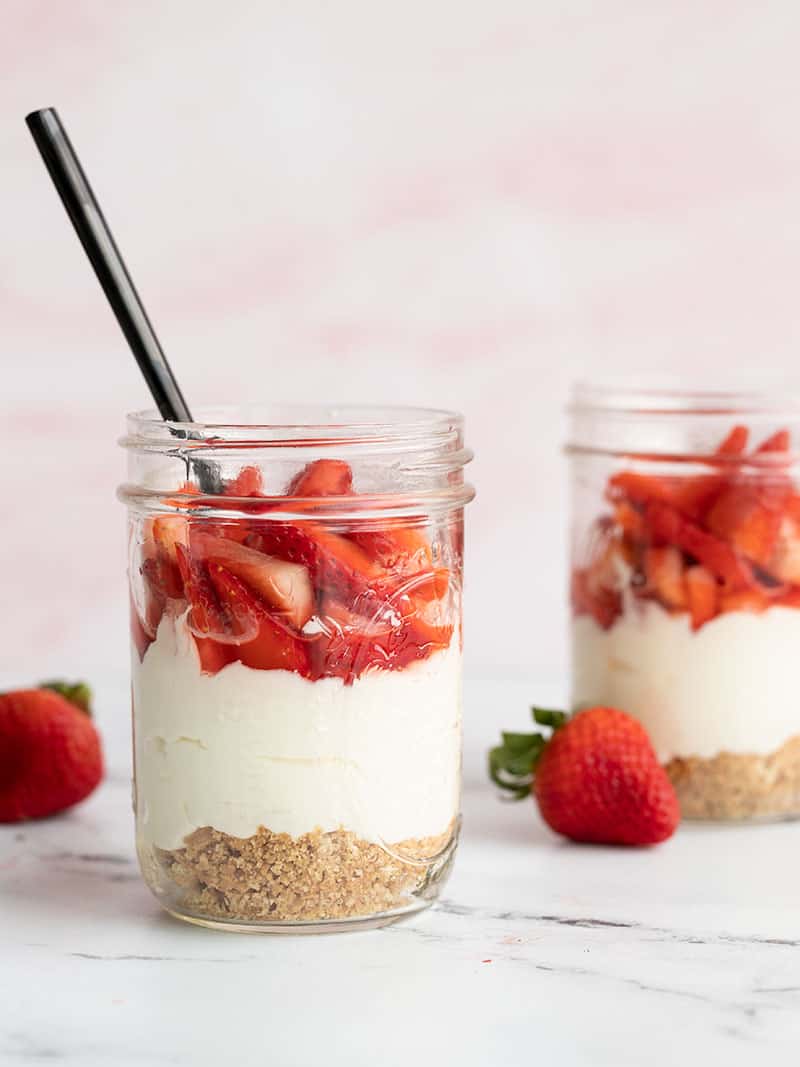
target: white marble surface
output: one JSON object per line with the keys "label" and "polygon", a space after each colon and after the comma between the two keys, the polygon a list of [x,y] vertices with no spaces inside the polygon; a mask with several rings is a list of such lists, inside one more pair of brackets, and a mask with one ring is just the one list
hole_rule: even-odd
{"label": "white marble surface", "polygon": [[192,1064],[343,1064],[618,1065],[796,1063],[800,1033],[800,824],[731,829],[687,828],[659,850],[629,851],[574,846],[556,839],[539,823],[529,804],[503,805],[483,779],[482,754],[500,722],[521,726],[532,685],[472,681],[467,686],[467,743],[464,836],[455,872],[437,909],[382,931],[320,937],[276,937],[222,934],[182,925],[162,914],[138,877],[132,847],[125,687],[122,682],[101,687],[101,713],[110,763],[108,780],[92,799],[67,817],[0,830],[0,1064],[53,1061],[86,1067]]}

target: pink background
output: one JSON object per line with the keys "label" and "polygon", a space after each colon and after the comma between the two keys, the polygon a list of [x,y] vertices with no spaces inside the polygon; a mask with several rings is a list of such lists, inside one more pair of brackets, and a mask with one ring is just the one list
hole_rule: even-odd
{"label": "pink background", "polygon": [[148,405],[145,390],[22,124],[33,107],[59,106],[189,398],[196,403],[242,399],[398,401],[459,408],[466,413],[479,497],[469,514],[467,648],[470,673],[558,678],[565,664],[563,403],[568,382],[576,376],[670,370],[722,384],[743,367],[780,379],[794,372],[800,321],[800,121],[799,6],[792,0],[761,5],[736,0],[567,2],[250,3],[5,0],[0,38],[0,342],[3,352],[0,667],[13,680],[126,668],[123,510],[113,497],[124,463],[115,443],[126,411]]}

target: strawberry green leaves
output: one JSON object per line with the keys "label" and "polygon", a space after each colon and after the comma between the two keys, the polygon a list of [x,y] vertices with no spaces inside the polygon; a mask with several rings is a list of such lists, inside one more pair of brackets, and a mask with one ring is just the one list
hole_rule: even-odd
{"label": "strawberry green leaves", "polygon": [[60,681],[49,681],[41,684],[39,688],[49,690],[59,694],[86,714],[91,716],[92,692],[88,684],[83,682],[71,683]]}
{"label": "strawberry green leaves", "polygon": [[[549,739],[540,733],[520,733],[503,731],[501,735],[502,744],[491,749],[488,756],[489,775],[492,781],[508,794],[507,799],[516,800],[523,799],[530,794],[536,765]],[[533,707],[531,711],[534,722],[541,726],[550,727],[553,732],[566,723],[568,716],[562,712]]]}

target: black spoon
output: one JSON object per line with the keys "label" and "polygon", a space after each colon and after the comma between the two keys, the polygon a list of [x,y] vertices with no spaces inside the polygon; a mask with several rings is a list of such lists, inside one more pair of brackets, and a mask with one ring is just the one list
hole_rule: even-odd
{"label": "black spoon", "polygon": [[[81,165],[55,109],[47,108],[35,111],[26,116],[26,122],[67,212],[150,390],[161,416],[171,422],[192,422],[192,416]],[[191,460],[192,466],[204,493],[220,493],[222,488],[218,466],[212,462]],[[199,437],[190,431],[172,430],[179,437]]]}

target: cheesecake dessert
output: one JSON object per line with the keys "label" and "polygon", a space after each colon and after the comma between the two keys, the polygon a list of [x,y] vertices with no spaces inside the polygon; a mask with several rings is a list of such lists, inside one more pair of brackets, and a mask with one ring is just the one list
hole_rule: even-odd
{"label": "cheesecake dessert", "polygon": [[[245,466],[217,497],[203,496],[193,483],[165,503],[164,513],[134,523],[131,575],[135,784],[138,850],[145,877],[166,907],[185,918],[248,925],[311,923],[385,915],[413,908],[443,880],[454,849],[458,825],[461,748],[460,529],[422,516],[382,519],[370,510],[358,519],[360,496],[347,463],[325,459],[308,464],[277,496],[264,494],[260,469]],[[325,504],[332,498],[349,498],[347,520],[327,518]]]}
{"label": "cheesecake dessert", "polygon": [[736,426],[710,457],[685,463],[686,474],[673,459],[666,473],[651,458],[631,459],[611,475],[605,488],[605,506],[577,549],[572,578],[572,696],[575,707],[598,703],[618,706],[641,719],[677,791],[685,818],[729,819],[789,817],[800,813],[800,703],[793,687],[800,640],[800,494],[791,474],[789,433],[781,431],[751,448],[747,428]]}

